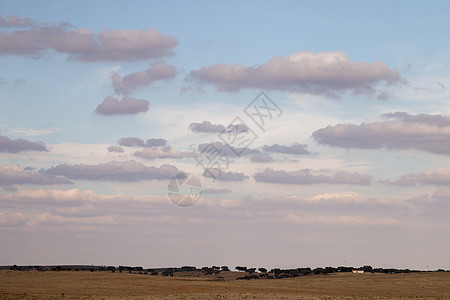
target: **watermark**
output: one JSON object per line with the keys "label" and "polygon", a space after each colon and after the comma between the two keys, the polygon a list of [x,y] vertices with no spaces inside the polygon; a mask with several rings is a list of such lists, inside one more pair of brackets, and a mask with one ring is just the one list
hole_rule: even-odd
{"label": "watermark", "polygon": [[202,192],[202,188],[200,180],[195,176],[189,173],[181,172],[174,176],[170,181],[168,185],[168,196],[171,201],[176,205],[180,207],[188,207],[194,205],[198,201],[200,197]]}
{"label": "watermark", "polygon": [[245,114],[263,131],[265,132],[267,126],[269,122],[275,118],[279,118],[283,113],[281,109],[277,106],[275,102],[267,96],[264,92],[260,92],[256,98],[244,109]]}
{"label": "watermark", "polygon": [[[279,106],[264,92],[260,92],[253,101],[248,104],[243,110],[244,114],[243,116],[238,115],[233,119],[223,132],[218,135],[219,139],[222,141],[226,148],[222,147],[220,143],[212,142],[200,149],[192,149],[194,154],[194,158],[197,162],[197,166],[201,166],[204,170],[204,174],[213,179],[213,182],[224,172],[229,169],[230,160],[230,156],[240,157],[251,145],[254,141],[258,139],[257,131],[265,132],[269,124],[275,119],[280,117],[284,113]],[[213,168],[218,171],[213,174],[210,170]],[[252,127],[247,124],[254,124]]]}
{"label": "watermark", "polygon": [[[217,136],[221,141],[211,142],[198,147],[190,146],[194,158],[197,162],[197,166],[203,167],[205,177],[210,177],[214,183],[222,174],[228,170],[233,157],[240,157],[251,146],[253,142],[259,138],[258,132],[265,133],[269,124],[284,113],[277,104],[262,91],[243,110],[243,114],[235,117],[224,130]],[[168,194],[170,199],[175,205],[184,207],[194,205],[198,200],[202,192],[200,180],[197,177],[183,172],[173,177],[168,186]]]}
{"label": "watermark", "polygon": [[238,116],[231,122],[223,132],[219,134],[219,138],[238,156],[240,156],[258,137],[254,131],[250,129],[244,121]]}

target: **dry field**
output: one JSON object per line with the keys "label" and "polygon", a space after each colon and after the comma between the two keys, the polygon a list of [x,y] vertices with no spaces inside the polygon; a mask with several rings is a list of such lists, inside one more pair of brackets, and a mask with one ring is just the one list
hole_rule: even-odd
{"label": "dry field", "polygon": [[236,276],[241,275],[234,272],[221,272],[226,281],[214,281],[213,278],[188,276],[167,277],[122,273],[77,271],[49,271],[45,272],[29,271],[18,271],[0,270],[0,299],[158,299],[450,299],[450,273],[371,274],[338,273],[327,275],[320,275],[283,279],[233,280]]}

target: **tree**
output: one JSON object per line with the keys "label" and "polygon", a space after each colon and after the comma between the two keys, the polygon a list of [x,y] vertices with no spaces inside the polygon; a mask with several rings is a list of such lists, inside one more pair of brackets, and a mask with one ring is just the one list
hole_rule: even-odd
{"label": "tree", "polygon": [[317,269],[316,267],[313,271],[313,273],[317,275],[318,274],[324,274],[325,272],[325,270],[323,268],[319,267]]}
{"label": "tree", "polygon": [[312,271],[310,267],[305,267],[307,268],[300,268],[298,269],[299,271],[302,275],[307,275],[311,273],[312,273]]}
{"label": "tree", "polygon": [[256,270],[256,268],[250,268],[246,270],[250,273],[248,274],[253,274]]}
{"label": "tree", "polygon": [[268,273],[273,273],[275,277],[282,273],[282,270],[278,268],[275,268],[269,271],[271,272]]}
{"label": "tree", "polygon": [[222,271],[229,271],[231,270],[227,267],[229,266],[221,266]]}
{"label": "tree", "polygon": [[247,268],[245,267],[240,266],[236,266],[235,269],[239,271],[243,271],[243,272],[247,270]]}
{"label": "tree", "polygon": [[181,271],[195,271],[196,269],[196,267],[192,266],[182,266],[181,269]]}
{"label": "tree", "polygon": [[21,270],[21,267],[17,266],[18,265],[13,265],[14,266],[10,267],[10,270]]}
{"label": "tree", "polygon": [[352,267],[339,266],[338,269],[339,272],[352,272],[353,267],[352,269]]}
{"label": "tree", "polygon": [[365,271],[363,272],[372,272],[372,268],[373,269],[370,265],[367,265],[365,266],[361,269]]}
{"label": "tree", "polygon": [[220,270],[220,267],[216,266],[212,266],[211,268],[215,271]]}
{"label": "tree", "polygon": [[257,269],[259,270],[257,271],[260,271],[262,273],[267,273],[267,269],[262,267]]}
{"label": "tree", "polygon": [[163,276],[172,276],[173,278],[174,273],[174,269],[172,268],[168,269],[166,269],[160,274]]}

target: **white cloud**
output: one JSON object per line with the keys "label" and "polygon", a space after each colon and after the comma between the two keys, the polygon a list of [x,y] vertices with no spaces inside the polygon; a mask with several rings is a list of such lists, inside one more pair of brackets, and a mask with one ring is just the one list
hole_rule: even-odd
{"label": "white cloud", "polygon": [[[350,90],[357,94],[377,94],[376,86],[381,83],[389,85],[402,83],[403,79],[397,71],[389,69],[384,63],[377,61],[370,63],[360,61],[352,62],[344,52],[296,52],[287,57],[277,56],[263,64],[252,67],[247,67],[242,64],[229,65],[225,64],[217,64],[190,72],[189,78],[204,83],[213,84],[220,91],[235,91],[245,88],[254,88],[268,90],[279,90],[304,92],[316,94],[326,94],[337,96],[337,92]],[[382,90],[378,95],[383,95]]]}
{"label": "white cloud", "polygon": [[101,104],[98,105],[95,111],[99,114],[104,115],[129,115],[141,113],[148,111],[150,103],[146,100],[125,96],[120,99],[120,100],[111,96],[107,96]]}
{"label": "white cloud", "polygon": [[387,226],[398,225],[402,223],[400,221],[393,218],[370,219],[366,217],[358,215],[343,215],[335,216],[313,215],[308,215],[300,216],[292,213],[288,213],[284,219],[286,222],[298,224],[308,224],[331,225],[347,225],[351,226],[370,225],[389,225]]}
{"label": "white cloud", "polygon": [[174,78],[176,76],[177,72],[175,67],[167,64],[165,61],[157,61],[152,64],[149,68],[143,71],[131,73],[123,77],[116,73],[112,74],[111,78],[115,92],[119,95],[127,95],[140,88],[146,86],[150,85],[154,82],[160,80],[166,80]]}
{"label": "white cloud", "polygon": [[26,220],[27,220],[26,216],[21,213],[17,212],[14,213],[0,212],[0,227],[12,227],[19,226],[25,224]]}
{"label": "white cloud", "polygon": [[[104,30],[96,34],[92,30],[81,28],[73,29],[71,25],[67,23],[60,23],[53,25],[40,25],[29,29],[19,30],[11,32],[4,31],[0,31],[0,55],[20,55],[37,57],[41,56],[47,51],[51,49],[57,52],[67,54],[69,60],[78,60],[87,62],[108,61],[135,61],[153,58],[158,58],[173,55],[172,48],[176,46],[178,41],[174,36],[164,35],[152,28],[140,30]],[[0,24],[23,24],[29,19],[7,20],[6,21],[2,18]]]}
{"label": "white cloud", "polygon": [[2,17],[0,14],[0,27],[21,27],[23,28],[32,27],[36,25],[35,21],[32,20],[28,18],[20,18],[16,13],[15,15],[11,15],[6,17]]}
{"label": "white cloud", "polygon": [[2,204],[14,207],[26,207],[40,206],[46,208],[51,208],[57,206],[63,206],[68,207],[72,206],[76,207],[84,205],[96,204],[118,204],[124,206],[132,206],[138,204],[147,204],[168,203],[167,195],[135,195],[135,196],[119,194],[114,194],[110,195],[106,194],[97,194],[90,190],[85,190],[83,191],[77,188],[67,190],[47,190],[43,189],[35,190],[20,190],[13,193],[5,194],[0,194],[0,200]]}
{"label": "white cloud", "polygon": [[417,149],[438,154],[450,154],[450,117],[445,115],[431,115],[425,114],[413,115],[402,112],[386,114],[382,116],[395,120],[358,124],[339,124],[320,129],[313,132],[312,136],[318,143],[333,146],[345,148],[376,149],[381,149],[383,148],[395,150],[402,149]]}
{"label": "white cloud", "polygon": [[369,185],[372,179],[369,175],[357,173],[352,173],[343,171],[321,170],[302,169],[295,171],[275,170],[268,168],[254,174],[255,181],[262,182],[288,184],[318,184],[322,183],[335,184],[354,184]]}
{"label": "white cloud", "polygon": [[14,140],[9,138],[5,136],[0,136],[0,152],[9,153],[16,153],[26,151],[42,151],[47,152],[48,150],[45,144],[41,142],[33,142],[23,139],[16,139]]}
{"label": "white cloud", "polygon": [[54,215],[50,213],[43,213],[45,214],[40,214],[29,220],[29,226],[44,225],[52,225],[56,226],[60,224],[66,225],[75,224],[83,225],[96,224],[106,225],[117,224],[117,221],[115,221],[113,216],[107,216],[85,217],[68,217],[64,216]]}
{"label": "white cloud", "polygon": [[315,202],[329,202],[350,203],[362,203],[367,199],[363,196],[357,193],[350,191],[345,191],[347,192],[331,193],[322,193],[314,196],[308,197],[305,198],[306,201]]}
{"label": "white cloud", "polygon": [[167,140],[160,138],[154,138],[148,139],[147,139],[146,143],[145,141],[139,138],[135,137],[123,137],[125,138],[120,138],[117,143],[121,146],[134,147],[163,147],[167,145]]}
{"label": "white cloud", "polygon": [[73,165],[61,164],[47,169],[41,170],[41,173],[48,175],[58,175],[73,179],[86,180],[97,180],[101,181],[106,180],[124,182],[131,182],[143,180],[162,180],[169,179],[180,171],[175,166],[167,164],[162,165],[159,167],[152,166],[148,167],[141,163],[132,160],[130,161],[113,161],[101,164],[89,165],[83,164]]}
{"label": "white cloud", "polygon": [[52,175],[44,174],[35,171],[31,169],[24,169],[17,165],[14,164],[10,165],[0,166],[0,186],[20,185],[27,184],[47,185],[64,184],[71,184],[72,182],[64,178]]}
{"label": "white cloud", "polygon": [[434,184],[435,185],[450,185],[450,168],[442,168],[434,170],[427,172],[421,172],[405,174],[398,179],[390,182],[386,181],[386,183],[391,183],[391,184],[407,186]]}
{"label": "white cloud", "polygon": [[34,129],[18,127],[19,128],[9,128],[5,126],[0,126],[0,130],[1,130],[10,135],[19,136],[34,136],[45,135],[61,131],[63,129],[54,127],[50,128]]}

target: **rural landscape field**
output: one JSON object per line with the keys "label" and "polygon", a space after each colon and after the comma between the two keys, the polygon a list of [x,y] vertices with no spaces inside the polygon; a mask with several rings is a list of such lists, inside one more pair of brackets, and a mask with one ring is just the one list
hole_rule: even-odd
{"label": "rural landscape field", "polygon": [[97,300],[180,299],[450,299],[450,0],[387,0],[233,0],[221,1],[199,0],[0,0],[0,300],[92,299]]}
{"label": "rural landscape field", "polygon": [[223,279],[219,280],[212,276],[203,276],[197,272],[182,276],[176,273],[174,277],[153,276],[130,273],[93,272],[85,271],[22,271],[0,270],[0,299],[138,299],[450,299],[450,272],[426,272],[402,274],[359,274],[347,273],[323,275],[314,275],[294,278],[250,280],[235,280],[243,273],[229,271],[220,273]]}

